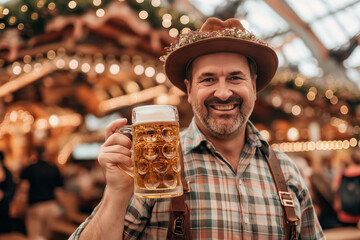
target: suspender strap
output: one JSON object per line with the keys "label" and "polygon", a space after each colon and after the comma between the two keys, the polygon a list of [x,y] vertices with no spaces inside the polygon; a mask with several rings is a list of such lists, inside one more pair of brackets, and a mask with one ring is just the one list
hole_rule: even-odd
{"label": "suspender strap", "polygon": [[[168,240],[174,239],[179,240],[183,239],[184,240],[191,240],[192,238],[191,234],[190,219],[190,215],[189,208],[185,201],[184,194],[183,195],[171,198],[170,212],[168,228],[167,237]],[[184,193],[189,191],[189,186],[187,182],[184,177],[184,166],[183,162],[182,149],[180,144],[179,147],[179,155],[181,166],[181,179]]]}
{"label": "suspender strap", "polygon": [[[294,204],[291,193],[288,190],[284,176],[280,166],[280,163],[272,148],[270,146],[270,154],[268,158],[263,149],[261,149],[266,159],[276,187],[282,205],[284,209],[285,240],[297,240],[296,228],[298,219],[295,213]],[[174,239],[179,240],[191,240],[192,238],[191,233],[189,208],[185,201],[184,195],[171,198],[170,212],[167,236],[168,240]],[[182,149],[180,144],[179,149],[179,155],[181,166],[181,179],[184,193],[190,191],[188,183],[184,177],[184,166],[183,162]]]}
{"label": "suspender strap", "polygon": [[263,150],[262,151],[264,156],[266,157],[269,168],[276,186],[281,203],[284,209],[285,238],[287,240],[297,240],[298,238],[296,232],[296,226],[299,219],[297,217],[295,213],[294,204],[291,193],[288,190],[284,176],[280,166],[280,163],[274,152],[270,146],[270,152],[269,159]]}

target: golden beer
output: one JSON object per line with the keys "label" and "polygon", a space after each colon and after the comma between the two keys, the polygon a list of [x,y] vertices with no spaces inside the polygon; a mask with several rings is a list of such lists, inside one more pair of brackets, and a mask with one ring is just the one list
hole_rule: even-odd
{"label": "golden beer", "polygon": [[134,196],[142,198],[161,198],[178,196],[183,194],[181,179],[181,165],[179,155],[179,132],[178,113],[176,107],[169,105],[149,105],[134,108],[132,112],[133,114],[132,118],[133,124],[123,127],[120,131],[124,133],[132,133],[132,142],[134,166],[133,173],[127,173],[134,177]]}
{"label": "golden beer", "polygon": [[181,168],[178,151],[179,141],[179,126],[178,122],[153,122],[134,125],[132,128],[133,138],[134,175],[135,187],[135,195],[139,197],[167,197],[179,195],[182,193],[182,187],[180,179],[180,172]]}

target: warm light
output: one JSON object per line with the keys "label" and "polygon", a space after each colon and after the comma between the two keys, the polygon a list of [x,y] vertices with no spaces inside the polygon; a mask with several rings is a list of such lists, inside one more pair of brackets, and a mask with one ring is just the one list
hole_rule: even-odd
{"label": "warm light", "polygon": [[105,71],[105,67],[103,63],[99,63],[95,65],[95,72],[99,74],[103,73]]}
{"label": "warm light", "polygon": [[37,2],[37,6],[38,8],[42,8],[44,6],[45,2],[44,0],[40,0]]}
{"label": "warm light", "polygon": [[74,9],[77,5],[76,1],[70,1],[68,4],[68,6],[70,9]]}
{"label": "warm light", "polygon": [[36,121],[35,125],[37,129],[45,129],[49,127],[49,123],[46,119],[40,118],[37,120]]}
{"label": "warm light", "polygon": [[316,93],[315,93],[311,91],[309,91],[307,95],[307,99],[310,101],[314,101],[316,96]]}
{"label": "warm light", "polygon": [[137,4],[138,2],[139,4],[144,2],[144,0],[136,0]]}
{"label": "warm light", "polygon": [[148,12],[144,10],[143,10],[139,12],[139,18],[144,20],[148,18]]}
{"label": "warm light", "polygon": [[20,9],[22,13],[23,12],[27,12],[28,8],[26,5],[22,5]]}
{"label": "warm light", "polygon": [[145,70],[145,75],[148,77],[153,77],[155,74],[155,69],[152,67],[147,67]]}
{"label": "warm light", "polygon": [[24,28],[24,24],[23,23],[19,23],[17,27],[19,31],[20,30],[23,30]]}
{"label": "warm light", "polygon": [[71,59],[73,60],[70,60],[69,64],[69,68],[74,70],[74,69],[78,68],[79,64],[77,60],[75,59]]}
{"label": "warm light", "polygon": [[186,34],[190,32],[192,30],[190,28],[186,27],[182,29],[181,32],[182,34]]}
{"label": "warm light", "polygon": [[309,92],[312,92],[316,95],[318,91],[317,90],[315,87],[310,87]]}
{"label": "warm light", "polygon": [[329,89],[329,91],[328,89],[325,93],[326,98],[331,99],[333,96],[333,91]]}
{"label": "warm light", "polygon": [[294,141],[298,140],[300,135],[298,129],[297,129],[293,127],[291,128],[287,131],[287,137],[290,141]]}
{"label": "warm light", "polygon": [[301,107],[297,105],[294,105],[291,110],[292,114],[296,116],[298,116],[301,112]]}
{"label": "warm light", "polygon": [[58,59],[56,62],[56,67],[59,69],[63,69],[65,66],[65,61],[62,59]]}
{"label": "warm light", "polygon": [[280,107],[282,103],[282,99],[281,96],[280,96],[276,94],[277,95],[273,95],[271,99],[271,102],[274,107]]}
{"label": "warm light", "polygon": [[172,23],[171,24],[171,20],[167,19],[165,19],[162,21],[162,25],[164,28],[168,28],[171,27]]}
{"label": "warm light", "polygon": [[120,72],[120,68],[118,64],[112,64],[109,69],[110,73],[114,75],[118,74]]}
{"label": "warm light", "polygon": [[144,66],[140,65],[136,65],[134,68],[134,72],[136,75],[140,75],[144,73]]}
{"label": "warm light", "polygon": [[104,9],[100,8],[101,9],[97,9],[96,12],[96,16],[99,17],[104,17],[105,13]]}
{"label": "warm light", "polygon": [[59,124],[59,117],[56,115],[51,115],[49,118],[49,123],[51,127],[57,127]]}
{"label": "warm light", "polygon": [[347,106],[343,105],[340,107],[340,110],[341,114],[345,115],[348,114],[348,110],[349,111]]}
{"label": "warm light", "polygon": [[9,21],[10,26],[11,25],[14,25],[16,21],[16,17],[15,16],[11,16],[8,21]]}
{"label": "warm light", "polygon": [[47,58],[51,60],[55,58],[56,56],[56,54],[54,50],[49,50],[47,53]]}
{"label": "warm light", "polygon": [[102,1],[100,0],[93,0],[93,5],[96,6],[100,6]]}
{"label": "warm light", "polygon": [[22,70],[20,66],[18,65],[16,66],[14,66],[13,69],[13,74],[17,75],[21,74]]}
{"label": "warm light", "polygon": [[165,83],[166,79],[166,75],[163,73],[159,73],[157,74],[155,79],[157,83],[161,84]]}
{"label": "warm light", "polygon": [[56,8],[56,4],[52,2],[51,1],[48,5],[48,9],[50,10],[54,10]]}
{"label": "warm light", "polygon": [[26,73],[30,72],[32,70],[32,66],[29,64],[25,64],[23,67],[23,71]]}
{"label": "warm light", "polygon": [[40,72],[42,69],[42,64],[38,62],[34,64],[34,71]]}
{"label": "warm light", "polygon": [[339,127],[337,127],[339,132],[341,133],[345,133],[347,129],[347,124],[343,123],[342,123],[337,126]]}
{"label": "warm light", "polygon": [[7,8],[4,8],[2,12],[3,15],[8,15],[10,12],[11,11]]}
{"label": "warm light", "polygon": [[91,68],[89,63],[83,63],[81,66],[81,71],[85,73],[88,73],[89,72]]}
{"label": "warm light", "polygon": [[260,133],[267,141],[270,141],[271,140],[271,136],[269,132],[270,131],[265,130],[261,130]]}
{"label": "warm light", "polygon": [[35,12],[31,14],[31,19],[33,20],[37,20],[39,16],[38,13]]}
{"label": "warm light", "polygon": [[334,105],[338,103],[338,99],[337,96],[334,95],[330,100],[331,104],[333,104]]}
{"label": "warm light", "polygon": [[151,3],[153,7],[159,7],[161,3],[160,0],[152,0]]}
{"label": "warm light", "polygon": [[349,142],[351,147],[356,147],[357,143],[357,142],[356,138],[351,138]]}
{"label": "warm light", "polygon": [[174,38],[178,36],[179,32],[176,28],[172,28],[169,30],[169,34],[171,37],[175,37]]}
{"label": "warm light", "polygon": [[190,22],[190,18],[186,15],[184,15],[180,17],[180,22],[185,25],[189,23]]}
{"label": "warm light", "polygon": [[171,14],[167,13],[163,15],[162,18],[164,20],[170,20],[171,22],[172,18]]}

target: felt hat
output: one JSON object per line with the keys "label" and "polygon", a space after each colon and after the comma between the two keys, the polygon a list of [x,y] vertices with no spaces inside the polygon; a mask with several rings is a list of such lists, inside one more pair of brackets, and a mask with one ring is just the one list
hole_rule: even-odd
{"label": "felt hat", "polygon": [[186,71],[189,64],[196,58],[203,55],[220,52],[228,52],[239,53],[248,57],[256,64],[257,70],[257,74],[256,87],[258,92],[267,86],[274,76],[278,66],[278,59],[274,50],[265,42],[255,37],[255,35],[245,29],[237,18],[232,18],[225,21],[211,17],[206,20],[199,31],[190,31],[179,36],[179,40],[171,44],[167,49],[167,54],[161,57],[161,60],[164,61],[164,69],[167,76],[174,85],[186,93],[186,87],[184,81],[186,77]]}

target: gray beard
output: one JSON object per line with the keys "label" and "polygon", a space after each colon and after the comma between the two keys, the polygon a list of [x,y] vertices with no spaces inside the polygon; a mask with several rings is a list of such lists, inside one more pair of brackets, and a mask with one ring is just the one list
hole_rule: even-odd
{"label": "gray beard", "polygon": [[[193,110],[194,114],[203,125],[215,136],[222,136],[220,137],[228,136],[234,133],[240,129],[245,126],[247,119],[245,115],[243,113],[239,112],[235,117],[229,116],[224,115],[221,119],[216,119],[210,116],[210,110],[209,112],[208,110],[206,114],[201,114],[201,111],[197,111],[195,107],[193,105]],[[224,120],[228,121],[226,123],[222,123],[222,121],[226,121]],[[230,122],[229,119],[233,119]]]}

